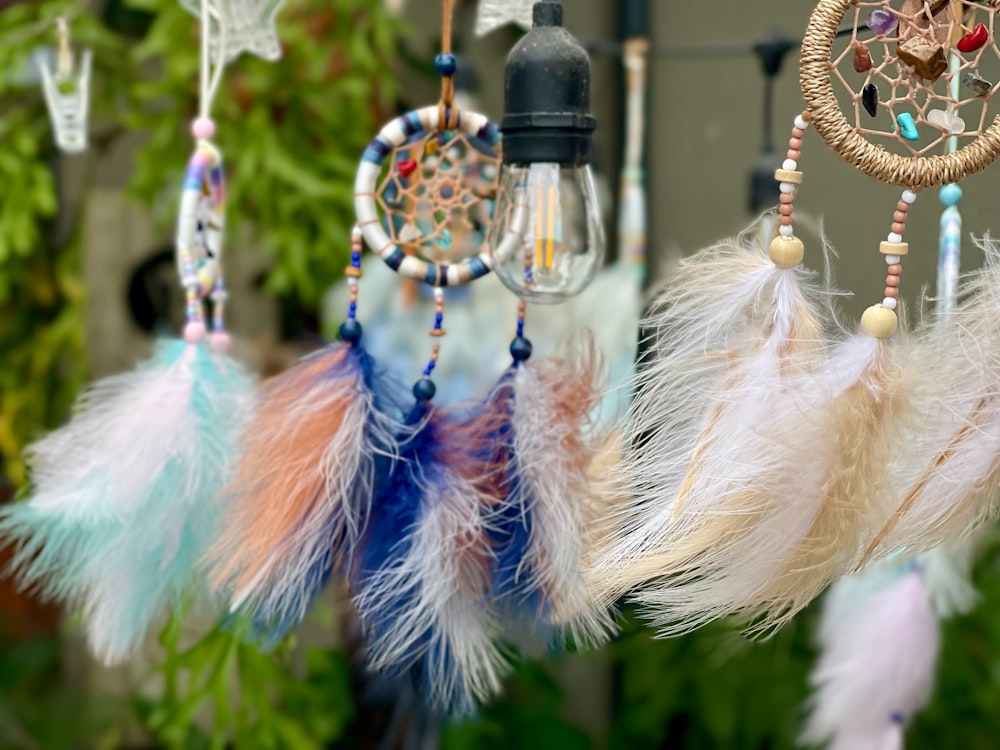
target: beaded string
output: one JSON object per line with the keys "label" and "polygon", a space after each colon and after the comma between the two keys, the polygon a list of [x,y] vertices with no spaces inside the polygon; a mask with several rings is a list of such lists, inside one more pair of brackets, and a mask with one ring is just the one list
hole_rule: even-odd
{"label": "beaded string", "polygon": [[454,130],[458,124],[458,112],[454,105],[454,95],[455,89],[453,76],[457,68],[456,56],[452,53],[452,24],[454,0],[442,0],[442,33],[441,52],[435,59],[435,68],[442,78],[441,83],[441,92],[438,105],[439,115],[438,119],[441,129]]}
{"label": "beaded string", "polygon": [[340,340],[355,346],[361,341],[363,330],[361,325],[357,320],[357,312],[359,281],[363,275],[361,264],[362,242],[362,230],[356,224],[351,233],[351,256],[350,265],[344,270],[349,289],[349,301],[346,319],[340,326],[338,334]]}
{"label": "beaded string", "polygon": [[903,240],[908,214],[917,197],[916,190],[906,189],[902,193],[893,216],[893,220],[886,240],[880,243],[880,253],[884,256],[887,268],[884,292],[884,297],[881,303],[869,307],[864,313],[861,320],[862,331],[875,338],[887,338],[894,333],[898,325],[897,309],[902,270],[902,260],[908,253],[908,244]]}
{"label": "beaded string", "polygon": [[800,264],[804,256],[804,245],[795,235],[793,223],[794,201],[796,191],[803,181],[803,174],[798,168],[804,136],[811,118],[810,112],[806,111],[795,117],[786,158],[781,167],[775,173],[775,178],[779,183],[780,196],[778,233],[771,243],[769,249],[769,256],[776,265],[782,268],[792,268]]}
{"label": "beaded string", "polygon": [[[523,299],[519,301],[515,336],[510,345],[510,353],[515,362],[523,362],[531,357],[533,346],[531,341],[524,336],[527,304]],[[524,255],[525,283],[524,287],[526,291],[530,291],[533,285],[534,248],[529,242],[526,246]]]}

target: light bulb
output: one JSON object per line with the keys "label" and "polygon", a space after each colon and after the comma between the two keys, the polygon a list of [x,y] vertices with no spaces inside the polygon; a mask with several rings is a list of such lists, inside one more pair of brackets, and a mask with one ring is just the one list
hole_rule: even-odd
{"label": "light bulb", "polygon": [[499,195],[487,241],[490,249],[494,270],[506,286],[527,301],[539,303],[556,303],[578,294],[588,285],[604,261],[605,239],[592,173],[589,165],[561,164],[544,162],[521,165],[504,165]]}

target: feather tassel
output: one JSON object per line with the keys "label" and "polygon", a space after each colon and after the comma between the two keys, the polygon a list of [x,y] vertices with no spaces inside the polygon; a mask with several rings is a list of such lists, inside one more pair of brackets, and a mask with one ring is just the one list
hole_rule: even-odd
{"label": "feather tassel", "polygon": [[1000,513],[1000,388],[1000,325],[1000,247],[987,239],[985,268],[973,275],[963,290],[964,303],[948,319],[928,327],[909,350],[908,365],[915,371],[923,373],[922,388],[914,398],[918,409],[904,438],[906,447],[891,465],[891,483],[895,490],[894,512],[870,543],[860,564],[905,548],[911,552],[961,540]]}
{"label": "feather tassel", "polygon": [[493,498],[488,492],[490,478],[481,459],[492,436],[479,420],[418,404],[408,417],[406,433],[399,436],[400,454],[387,482],[373,500],[373,513],[351,574],[353,599],[368,640],[367,662],[370,669],[395,682],[412,682],[432,707],[447,713],[469,714],[483,701],[498,693],[509,664],[497,644],[502,636],[497,615],[488,598],[493,557],[488,530]]}
{"label": "feather tassel", "polygon": [[804,743],[830,742],[829,750],[903,750],[903,728],[930,699],[939,651],[939,629],[920,563],[913,562],[902,565],[887,565],[864,576],[846,578],[831,589],[825,605],[819,633],[822,654],[810,680],[816,690],[802,737]]}
{"label": "feather tassel", "polygon": [[81,611],[91,649],[107,663],[119,662],[136,648],[163,609],[180,604],[185,594],[200,587],[195,565],[216,534],[222,509],[215,496],[225,483],[227,467],[235,454],[251,397],[251,380],[236,363],[203,345],[178,341],[159,344],[153,358],[132,372],[98,382],[81,397],[72,421],[28,449],[34,487],[28,502],[3,509],[0,533],[19,542],[13,564],[23,584]]}
{"label": "feather tassel", "polygon": [[552,646],[568,635],[578,644],[598,645],[610,636],[614,624],[608,611],[594,600],[583,573],[588,563],[586,543],[599,506],[595,502],[588,473],[604,444],[590,420],[601,400],[600,359],[593,341],[589,339],[561,356],[551,356],[540,363],[516,362],[489,396],[485,412],[494,422],[495,435],[492,462],[496,468],[496,520],[490,533],[497,553],[492,591],[504,613],[505,631],[529,642],[540,636]]}
{"label": "feather tassel", "polygon": [[825,358],[821,323],[823,294],[801,271],[777,267],[754,239],[744,237],[708,249],[682,263],[660,295],[647,324],[653,331],[653,355],[635,378],[636,399],[626,421],[624,462],[612,487],[619,496],[632,496],[611,513],[609,543],[592,577],[608,601],[639,587],[637,598],[665,633],[683,632],[722,616],[756,606],[814,519],[822,469],[803,461],[804,438],[816,446],[815,434],[804,435],[800,425],[810,381]]}
{"label": "feather tassel", "polygon": [[397,436],[403,391],[390,381],[358,342],[340,341],[309,357],[265,385],[259,393],[257,415],[249,428],[241,462],[225,493],[232,499],[224,530],[209,554],[214,585],[231,594],[231,608],[252,617],[256,636],[273,645],[304,617],[309,605],[334,570],[343,564],[370,519],[371,499],[397,453]]}

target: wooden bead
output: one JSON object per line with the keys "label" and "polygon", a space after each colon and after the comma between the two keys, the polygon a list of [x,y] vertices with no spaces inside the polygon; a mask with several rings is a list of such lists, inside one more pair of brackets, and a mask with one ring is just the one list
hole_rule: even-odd
{"label": "wooden bead", "polygon": [[891,226],[891,230],[893,233],[902,234],[905,232],[905,224],[901,222],[893,222]]}
{"label": "wooden bead", "polygon": [[362,269],[350,266],[345,269],[345,276],[353,278],[362,278]]}
{"label": "wooden bead", "polygon": [[883,296],[885,297],[898,298],[899,294],[899,289],[896,287],[886,287]]}
{"label": "wooden bead", "polygon": [[886,279],[886,287],[900,287],[900,277],[898,276],[889,275]]}
{"label": "wooden bead", "polygon": [[898,264],[888,265],[887,270],[888,274],[896,276],[900,276],[902,272],[902,265]]}
{"label": "wooden bead", "polygon": [[779,182],[788,183],[798,185],[802,184],[803,178],[803,172],[796,170],[791,170],[779,169],[775,171],[775,179]]}
{"label": "wooden bead", "polygon": [[902,257],[908,255],[908,243],[904,242],[898,243],[883,241],[880,245],[880,252],[884,255],[893,255]]}
{"label": "wooden bead", "polygon": [[[443,337],[446,335],[446,331],[442,329],[435,329],[430,332],[431,337]],[[436,358],[436,352],[435,354],[435,360]]]}
{"label": "wooden bead", "polygon": [[804,254],[804,245],[797,237],[783,237],[779,235],[772,240],[769,247],[769,257],[775,265],[781,268],[792,268],[798,265],[803,260]]}
{"label": "wooden bead", "polygon": [[894,311],[879,305],[875,305],[866,309],[861,319],[861,328],[867,334],[875,338],[885,339],[891,336],[895,331],[898,325],[898,319]]}

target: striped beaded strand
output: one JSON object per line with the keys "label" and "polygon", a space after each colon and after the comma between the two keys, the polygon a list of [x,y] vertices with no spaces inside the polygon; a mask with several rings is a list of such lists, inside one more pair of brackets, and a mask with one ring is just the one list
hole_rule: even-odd
{"label": "striped beaded strand", "polygon": [[342,341],[355,345],[359,343],[363,332],[361,324],[356,319],[357,314],[358,292],[359,281],[363,274],[361,266],[362,242],[362,232],[359,226],[355,226],[352,231],[351,240],[351,261],[345,272],[349,289],[349,301],[347,317],[344,323],[340,326],[339,337]]}
{"label": "striped beaded strand", "polygon": [[228,298],[228,293],[225,283],[221,263],[216,267],[216,277],[214,287],[211,294],[213,319],[212,332],[210,338],[210,344],[213,350],[222,353],[227,353],[231,345],[231,337],[225,329],[225,309]]}
{"label": "striped beaded strand", "polygon": [[[413,394],[418,401],[429,402],[436,393],[436,386],[431,378],[439,358],[441,346],[436,340],[432,347],[430,357],[420,380],[414,385]],[[444,296],[443,289],[439,287],[434,287],[435,313],[434,325],[430,333],[431,338],[439,339],[445,336],[446,332],[443,327],[444,311]]]}
{"label": "striped beaded strand", "polygon": [[[533,349],[531,341],[524,336],[527,304],[523,299],[519,301],[515,336],[510,344],[509,351],[516,365],[526,361],[531,357]],[[534,249],[529,245],[525,250],[524,256],[525,268],[525,283],[524,287],[527,292],[533,285]]]}
{"label": "striped beaded strand", "polygon": [[897,309],[902,270],[902,260],[908,253],[908,244],[902,240],[909,211],[917,196],[915,191],[908,189],[903,191],[893,216],[893,222],[886,240],[881,243],[880,250],[887,264],[887,271],[883,301],[879,304],[869,307],[862,316],[861,325],[865,333],[876,338],[887,338],[894,333],[898,325]]}
{"label": "striped beaded strand", "polygon": [[184,339],[191,344],[195,344],[203,340],[205,336],[204,314],[200,292],[200,283],[195,270],[193,256],[188,248],[182,248],[179,250],[182,284],[185,292],[186,306],[186,323],[184,331]]}
{"label": "striped beaded strand", "polygon": [[803,180],[803,174],[798,168],[804,136],[810,121],[810,115],[807,110],[795,118],[786,158],[781,168],[775,171],[775,178],[779,183],[780,195],[778,235],[772,240],[769,249],[769,255],[772,261],[781,268],[792,268],[800,264],[804,256],[804,245],[794,234],[793,219],[793,207],[796,190]]}

